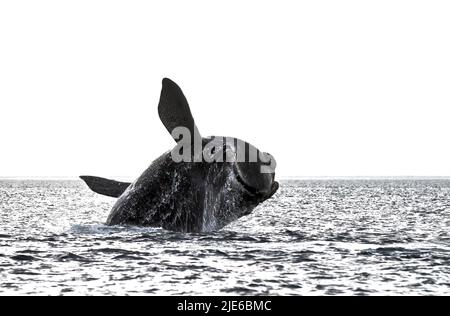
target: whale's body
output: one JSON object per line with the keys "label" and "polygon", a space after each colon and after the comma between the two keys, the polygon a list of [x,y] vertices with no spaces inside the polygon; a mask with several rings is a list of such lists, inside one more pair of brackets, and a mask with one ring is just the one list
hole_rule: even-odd
{"label": "whale's body", "polygon": [[[220,140],[221,151],[206,150],[208,143],[215,138],[201,138],[202,150],[217,158],[219,154],[222,158],[211,161],[175,161],[171,150],[165,153],[155,160],[134,183],[119,182],[102,178],[85,176],[81,177],[94,192],[118,198],[109,215],[106,224],[111,225],[130,225],[160,227],[170,230],[185,232],[204,232],[219,229],[239,218],[249,214],[258,204],[272,196],[278,188],[278,184],[274,179],[274,159],[269,154],[261,153],[266,158],[265,162],[243,162],[237,159],[238,142],[244,143],[249,148],[255,148],[251,145],[234,138],[225,142]],[[159,108],[161,120],[172,135],[175,127],[181,126],[187,128],[194,135],[199,135],[185,98],[178,86],[168,79],[164,79]],[[260,168],[263,164],[269,166],[269,172],[261,173]]]}

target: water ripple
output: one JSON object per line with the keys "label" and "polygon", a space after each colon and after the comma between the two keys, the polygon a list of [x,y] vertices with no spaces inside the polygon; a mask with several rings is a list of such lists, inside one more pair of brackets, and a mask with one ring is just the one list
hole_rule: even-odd
{"label": "water ripple", "polygon": [[274,198],[259,206],[252,214],[233,223],[219,231],[208,234],[185,234],[165,231],[161,229],[123,226],[110,227],[103,224],[115,199],[94,195],[79,181],[0,181],[0,250],[0,293],[16,294],[73,295],[169,294],[192,295],[271,295],[288,294],[355,295],[410,294],[417,295],[450,294],[450,180],[408,180],[304,181],[284,181]]}

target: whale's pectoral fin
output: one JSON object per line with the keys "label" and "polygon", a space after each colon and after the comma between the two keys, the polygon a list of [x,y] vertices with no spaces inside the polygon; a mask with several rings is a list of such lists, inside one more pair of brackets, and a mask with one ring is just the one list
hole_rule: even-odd
{"label": "whale's pectoral fin", "polygon": [[185,132],[182,130],[174,130],[177,128],[186,128],[190,133],[191,143],[194,143],[195,137],[201,137],[199,132],[196,126],[187,100],[179,86],[175,82],[165,77],[162,82],[162,87],[160,99],[158,107],[158,111],[161,121],[172,136],[177,142],[186,135],[179,137],[179,134]]}
{"label": "whale's pectoral fin", "polygon": [[117,197],[121,196],[124,191],[131,185],[131,183],[121,182],[116,181],[98,177],[88,176],[80,176],[81,179],[86,182],[86,183],[91,190],[99,194],[104,195],[111,197]]}

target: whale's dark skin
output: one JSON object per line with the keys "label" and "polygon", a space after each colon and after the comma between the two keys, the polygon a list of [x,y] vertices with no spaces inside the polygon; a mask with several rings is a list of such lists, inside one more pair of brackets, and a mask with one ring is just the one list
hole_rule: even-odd
{"label": "whale's dark skin", "polygon": [[[173,231],[188,232],[204,232],[216,230],[243,216],[250,214],[257,205],[269,198],[276,192],[279,186],[274,179],[274,169],[269,173],[260,173],[261,163],[267,166],[268,162],[237,162],[233,159],[222,162],[174,162],[170,150],[155,160],[134,183],[119,182],[96,177],[83,176],[81,177],[94,192],[118,198],[109,215],[106,224],[111,225],[129,225],[159,227]],[[178,86],[172,80],[164,79],[158,110],[163,123],[170,133],[178,126],[186,127],[193,134],[200,135],[192,117],[186,99]],[[236,155],[236,142],[222,141],[222,151],[209,153],[212,157],[218,155],[224,157]],[[202,138],[202,150],[212,139],[214,138]],[[274,161],[272,156],[264,154],[266,158]],[[252,145],[245,143],[247,147]]]}

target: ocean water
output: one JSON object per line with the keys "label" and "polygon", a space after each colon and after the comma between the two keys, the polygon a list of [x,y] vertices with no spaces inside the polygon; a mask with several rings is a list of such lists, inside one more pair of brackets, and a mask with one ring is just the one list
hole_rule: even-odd
{"label": "ocean water", "polygon": [[153,228],[109,227],[103,224],[115,200],[92,193],[81,181],[32,181],[0,180],[0,295],[109,295],[338,295],[450,295],[450,180],[411,180],[282,180],[280,189],[274,197],[262,204],[251,214],[214,233],[202,234],[181,234]]}

